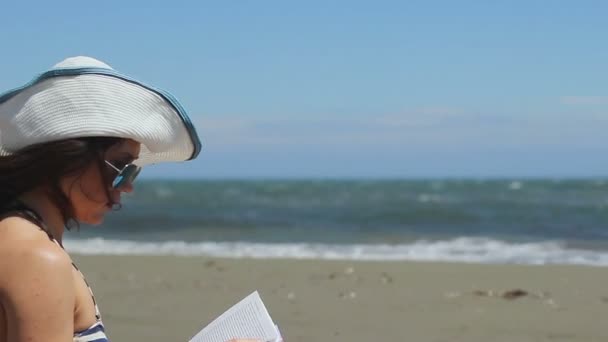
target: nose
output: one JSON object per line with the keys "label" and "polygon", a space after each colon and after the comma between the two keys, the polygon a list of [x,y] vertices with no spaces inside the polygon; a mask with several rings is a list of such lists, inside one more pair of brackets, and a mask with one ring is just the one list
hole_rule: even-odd
{"label": "nose", "polygon": [[118,189],[118,190],[125,193],[132,193],[134,190],[133,184],[131,183],[127,183],[123,185]]}

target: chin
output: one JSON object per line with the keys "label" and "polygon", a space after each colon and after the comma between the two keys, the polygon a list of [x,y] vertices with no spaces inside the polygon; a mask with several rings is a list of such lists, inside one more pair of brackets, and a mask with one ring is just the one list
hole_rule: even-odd
{"label": "chin", "polygon": [[97,226],[102,224],[104,220],[102,219],[98,219],[100,220],[96,220],[89,222],[87,222],[88,225]]}
{"label": "chin", "polygon": [[79,222],[84,223],[88,225],[93,225],[93,226],[102,224],[104,220],[104,215],[102,214],[103,215],[94,216],[90,216],[86,218],[79,220]]}

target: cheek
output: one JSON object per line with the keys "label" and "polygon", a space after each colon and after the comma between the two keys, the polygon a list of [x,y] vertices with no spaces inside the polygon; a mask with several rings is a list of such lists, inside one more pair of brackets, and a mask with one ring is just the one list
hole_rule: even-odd
{"label": "cheek", "polygon": [[76,177],[65,180],[64,191],[69,197],[78,218],[82,218],[88,216],[88,212],[105,206],[108,201],[104,184],[97,167],[94,165],[88,168],[80,177],[76,178]]}
{"label": "cheek", "polygon": [[80,190],[84,195],[92,200],[97,201],[102,201],[105,203],[107,202],[106,195],[106,190],[104,187],[104,182],[97,167],[91,167],[84,173],[81,179],[80,184]]}

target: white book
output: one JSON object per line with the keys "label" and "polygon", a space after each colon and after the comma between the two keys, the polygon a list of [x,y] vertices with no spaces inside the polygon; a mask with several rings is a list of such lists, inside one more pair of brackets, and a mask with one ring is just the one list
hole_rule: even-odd
{"label": "white book", "polygon": [[257,291],[255,291],[230,308],[195,335],[189,342],[225,342],[237,338],[245,338],[258,339],[265,342],[281,342],[282,338],[277,327],[270,316]]}

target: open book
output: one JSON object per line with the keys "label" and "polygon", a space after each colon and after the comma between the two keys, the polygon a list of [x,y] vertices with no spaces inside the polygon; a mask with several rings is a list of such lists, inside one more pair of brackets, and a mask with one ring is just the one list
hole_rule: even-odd
{"label": "open book", "polygon": [[233,306],[196,334],[189,342],[225,342],[235,338],[243,338],[258,339],[265,342],[281,342],[283,341],[277,327],[272,320],[257,291],[255,291]]}

